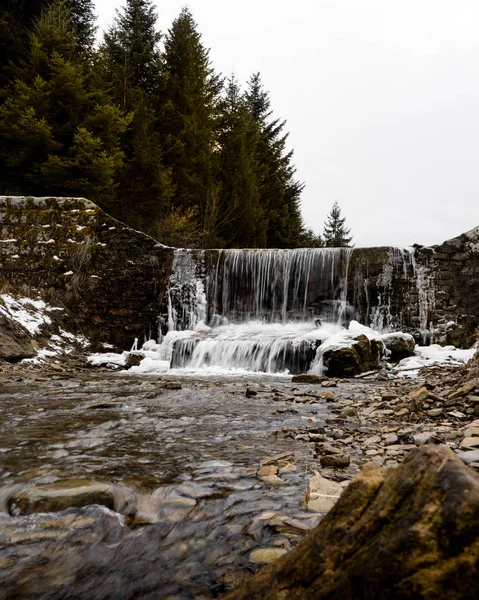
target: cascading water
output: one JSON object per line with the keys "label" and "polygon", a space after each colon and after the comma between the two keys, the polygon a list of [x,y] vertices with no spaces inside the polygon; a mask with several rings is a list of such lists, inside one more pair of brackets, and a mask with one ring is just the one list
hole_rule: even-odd
{"label": "cascading water", "polygon": [[193,330],[198,323],[206,321],[206,298],[204,285],[201,275],[204,259],[204,253],[200,251],[193,255],[193,250],[179,249],[174,252],[173,264],[168,289],[168,317],[167,321],[168,331],[179,330]]}
{"label": "cascading water", "polygon": [[[425,273],[416,265],[414,248],[381,249],[385,258],[373,278],[368,278],[368,265],[363,276],[364,259],[356,258],[355,249],[341,248],[283,250],[228,250],[208,251],[176,250],[168,292],[168,332],[162,344],[161,357],[170,361],[171,368],[207,372],[243,371],[268,373],[318,371],[323,369],[321,355],[327,339],[331,345],[332,336],[344,335],[344,327],[357,318],[379,331],[396,329],[406,319],[410,295],[419,299],[418,329],[425,329],[432,296],[427,286],[429,282]],[[342,341],[349,345],[353,334]],[[354,262],[354,273],[349,273]]]}
{"label": "cascading water", "polygon": [[169,331],[193,330],[190,336],[170,334],[172,351],[171,364],[173,368],[206,369],[239,369],[260,372],[299,372],[307,370],[315,358],[317,349],[326,330],[323,324],[327,324],[329,335],[332,327],[337,330],[355,315],[347,302],[349,266],[352,248],[326,249],[269,250],[217,250],[214,261],[208,260],[205,254],[184,250],[176,250],[168,294],[168,315]]}
{"label": "cascading water", "polygon": [[300,321],[317,318],[341,322],[345,319],[349,263],[352,249],[346,248],[326,248],[321,249],[271,250],[228,250],[219,252],[217,262],[209,276],[209,294],[208,303],[210,324],[227,319],[231,322],[247,322],[253,320],[260,320],[285,323],[289,320]]}

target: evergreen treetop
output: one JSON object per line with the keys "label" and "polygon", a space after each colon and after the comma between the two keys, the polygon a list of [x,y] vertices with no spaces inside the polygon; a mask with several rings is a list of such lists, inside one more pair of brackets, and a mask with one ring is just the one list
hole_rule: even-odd
{"label": "evergreen treetop", "polygon": [[127,0],[126,6],[122,10],[117,12],[114,24],[104,36],[104,44],[102,49],[108,74],[115,90],[125,109],[133,101],[131,97],[137,89],[147,93],[153,93],[158,91],[160,68],[160,60],[159,43],[162,35],[156,30],[157,15],[151,0]]}
{"label": "evergreen treetop", "polygon": [[207,203],[215,183],[215,152],[217,133],[219,98],[223,80],[215,74],[209,58],[209,51],[203,44],[195,22],[189,10],[185,7],[174,21],[165,38],[162,70],[164,85],[160,115],[160,129],[162,133],[165,163],[171,169],[175,187],[174,201],[176,205],[183,209],[196,208],[200,221],[207,211]]}
{"label": "evergreen treetop", "polygon": [[350,235],[351,230],[345,226],[346,218],[341,216],[341,210],[338,203],[335,201],[325,223],[322,237],[323,237],[325,247],[350,247],[352,239]]}

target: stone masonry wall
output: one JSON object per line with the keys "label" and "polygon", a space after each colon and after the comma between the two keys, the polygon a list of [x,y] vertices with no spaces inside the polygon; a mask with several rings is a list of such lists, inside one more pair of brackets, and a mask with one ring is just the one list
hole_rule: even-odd
{"label": "stone masonry wall", "polygon": [[135,231],[107,215],[95,204],[83,198],[54,198],[0,197],[0,278],[2,291],[14,291],[28,297],[38,293],[53,304],[66,307],[77,321],[78,328],[95,341],[109,342],[125,348],[130,347],[135,337],[156,337],[157,319],[171,269],[172,251],[146,235]]}
{"label": "stone masonry wall", "polygon": [[[4,292],[12,290],[27,296],[38,293],[51,303],[66,307],[75,318],[79,329],[96,341],[110,342],[127,349],[135,338],[157,337],[160,317],[167,318],[167,290],[173,262],[173,250],[111,218],[92,202],[81,198],[36,198],[0,196],[0,289]],[[409,331],[421,342],[435,341],[465,346],[472,345],[479,322],[479,227],[435,247],[393,248],[355,248],[350,257],[347,286],[347,298],[350,316],[375,327]],[[194,252],[195,259],[214,264],[218,261],[218,250]],[[198,265],[198,272],[206,272]]]}

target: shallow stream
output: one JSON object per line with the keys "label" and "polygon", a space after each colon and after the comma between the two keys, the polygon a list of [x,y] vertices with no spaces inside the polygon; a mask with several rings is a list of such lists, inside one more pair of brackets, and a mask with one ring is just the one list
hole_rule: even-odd
{"label": "shallow stream", "polygon": [[[1,412],[0,417],[0,501],[4,512],[0,516],[0,598],[216,598],[260,567],[251,560],[251,551],[260,548],[291,549],[320,517],[315,513],[305,512],[300,503],[310,472],[317,465],[312,457],[312,445],[275,434],[283,428],[309,427],[320,432],[329,414],[324,399],[311,404],[285,402],[285,398],[314,392],[314,386],[294,386],[286,379],[234,379],[219,381],[192,379],[176,383],[165,378],[125,375],[100,374],[72,376],[4,378],[0,387]],[[107,496],[114,504],[74,506],[57,513],[26,509],[16,499],[34,486],[87,486],[93,483],[108,484]],[[295,454],[279,472],[280,482],[272,483],[258,479],[259,460],[285,452]],[[246,397],[248,387],[258,394]]]}

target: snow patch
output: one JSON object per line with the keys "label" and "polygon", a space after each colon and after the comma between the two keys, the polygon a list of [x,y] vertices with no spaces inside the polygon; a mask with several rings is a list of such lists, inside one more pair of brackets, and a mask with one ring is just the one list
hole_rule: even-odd
{"label": "snow patch", "polygon": [[50,325],[52,321],[46,314],[48,308],[45,302],[41,300],[34,300],[27,298],[20,298],[16,299],[7,293],[0,296],[3,302],[0,306],[0,312],[10,319],[15,321],[27,329],[32,336],[38,333],[43,325]]}
{"label": "snow patch", "polygon": [[399,362],[395,370],[402,376],[416,376],[420,368],[433,366],[452,366],[459,367],[465,365],[475,354],[477,348],[463,349],[459,349],[451,345],[445,346],[441,346],[437,344],[432,344],[429,346],[415,346],[415,355],[404,359]]}

